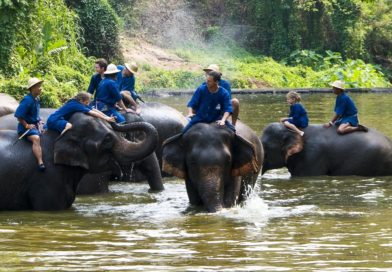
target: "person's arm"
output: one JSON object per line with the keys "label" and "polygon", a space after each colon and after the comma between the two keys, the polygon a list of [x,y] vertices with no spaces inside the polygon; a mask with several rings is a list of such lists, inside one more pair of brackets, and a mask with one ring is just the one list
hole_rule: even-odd
{"label": "person's arm", "polygon": [[225,123],[227,119],[231,114],[230,112],[225,112],[221,120],[218,121],[218,124],[222,126],[226,124]]}
{"label": "person's arm", "polygon": [[24,118],[25,118],[29,110],[32,105],[31,101],[27,100],[29,99],[23,98],[15,112],[14,116],[17,118],[18,122],[22,124],[25,129],[32,129],[37,127],[33,124],[28,124]]}
{"label": "person's arm", "polygon": [[90,82],[89,86],[87,90],[88,93],[93,94],[94,94],[95,87],[94,84],[94,76],[92,76],[90,80]]}
{"label": "person's arm", "polygon": [[346,105],[346,101],[342,99],[337,99],[335,107],[335,114],[333,118],[327,123],[323,125],[323,126],[327,128],[332,126],[336,120],[338,120],[343,114],[345,110]]}
{"label": "person's arm", "polygon": [[341,116],[336,114],[335,114],[333,118],[329,122],[324,124],[323,126],[327,128],[332,126],[336,120]]}
{"label": "person's arm", "polygon": [[225,123],[228,118],[232,113],[232,105],[230,97],[228,92],[226,90],[223,96],[223,102],[221,105],[223,109],[224,113],[222,118],[218,122],[219,125],[225,125]]}
{"label": "person's arm", "polygon": [[188,103],[187,105],[188,109],[188,113],[187,117],[190,118],[194,116],[196,112],[196,110],[199,104],[200,98],[200,89],[198,88],[193,95],[191,99]]}
{"label": "person's arm", "polygon": [[95,117],[105,120],[109,122],[115,122],[115,118],[113,117],[106,116],[106,115],[99,111],[93,109],[88,112],[88,114],[94,117]]}
{"label": "person's arm", "polygon": [[25,129],[33,129],[37,127],[33,124],[29,124],[22,118],[17,118],[18,121],[22,124]]}

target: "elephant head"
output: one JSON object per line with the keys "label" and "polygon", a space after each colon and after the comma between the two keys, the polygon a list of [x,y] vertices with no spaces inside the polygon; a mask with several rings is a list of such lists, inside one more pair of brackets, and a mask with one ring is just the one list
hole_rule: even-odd
{"label": "elephant head", "polygon": [[[220,127],[215,124],[208,124],[200,123],[195,125],[184,134],[180,134],[169,139],[164,142],[163,151],[163,170],[168,173],[186,180],[187,190],[191,204],[202,204],[211,212],[218,210],[225,205],[226,199],[234,197],[238,198],[239,190],[235,190],[227,189],[236,187],[233,183],[237,181],[236,177],[259,172],[258,165],[254,145],[225,127]],[[234,196],[229,194],[238,194]]]}
{"label": "elephant head", "polygon": [[271,123],[264,129],[261,140],[263,145],[264,151],[264,156],[263,173],[271,169],[281,168],[282,167],[287,166],[287,162],[290,157],[297,153],[301,152],[304,146],[303,137],[287,129],[283,124],[277,123]]}
{"label": "elephant head", "polygon": [[[152,153],[156,147],[158,140],[158,136],[154,127],[148,123],[140,122],[123,125],[112,124],[112,127],[106,122],[81,113],[77,113],[73,115],[69,121],[73,125],[72,129],[65,133],[56,140],[54,147],[54,162],[57,164],[79,167],[89,170],[89,172],[102,172],[108,169],[111,162],[119,163],[123,165],[128,165],[132,162],[140,160]],[[142,131],[145,135],[144,140],[140,142],[131,142],[122,137],[120,133],[127,133],[131,131]]]}

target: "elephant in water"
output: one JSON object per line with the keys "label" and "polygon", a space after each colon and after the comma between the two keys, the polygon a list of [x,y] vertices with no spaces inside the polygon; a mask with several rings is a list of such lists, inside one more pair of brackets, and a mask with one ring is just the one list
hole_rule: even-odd
{"label": "elephant in water", "polygon": [[180,134],[165,141],[163,148],[163,170],[168,173],[184,179],[190,203],[194,205],[203,205],[210,212],[215,212],[224,207],[231,207],[240,202],[246,197],[247,187],[249,186],[253,188],[262,165],[263,159],[263,149],[260,141],[255,133],[247,126],[240,122],[237,122],[236,129],[236,133],[226,127],[221,127],[214,123],[209,124],[203,123],[198,123],[193,126],[184,134]]}
{"label": "elephant in water", "polygon": [[[111,170],[125,164],[129,164],[145,157],[152,153],[156,147],[158,140],[157,132],[153,126],[147,123],[137,123],[122,125],[112,124],[112,127],[106,122],[81,113],[75,113],[69,121],[73,124],[73,128],[59,137],[58,133],[49,130],[41,136],[41,143],[46,169],[45,173],[38,171],[35,159],[31,151],[31,144],[24,140],[14,143],[18,138],[16,131],[4,130],[0,131],[0,186],[0,210],[62,210],[70,207],[75,199],[77,185],[86,172],[96,173]],[[121,137],[120,133],[125,133],[137,130],[143,131],[146,135],[143,141],[138,143],[130,142]]]}
{"label": "elephant in water", "polygon": [[6,94],[1,94],[0,92],[0,117],[11,113],[15,112],[19,104],[13,97]]}
{"label": "elephant in water", "polygon": [[265,152],[263,169],[263,173],[271,169],[287,167],[292,176],[318,176],[322,175],[339,176],[346,175],[375,176],[392,175],[392,144],[391,140],[376,130],[370,128],[368,132],[355,132],[345,135],[338,135],[335,127],[325,128],[321,125],[310,125],[304,131],[304,138],[289,130],[279,123],[271,123],[264,130],[261,139]]}

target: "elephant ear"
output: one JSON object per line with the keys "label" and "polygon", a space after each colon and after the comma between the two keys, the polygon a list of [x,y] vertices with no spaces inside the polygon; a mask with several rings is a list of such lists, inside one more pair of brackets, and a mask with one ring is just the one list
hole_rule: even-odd
{"label": "elephant ear", "polygon": [[180,178],[185,179],[186,175],[185,164],[185,159],[183,150],[182,139],[182,133],[165,140],[163,144],[162,159],[162,170],[169,174]]}
{"label": "elephant ear", "polygon": [[54,145],[54,163],[57,164],[72,166],[76,167],[80,167],[89,170],[89,165],[87,157],[80,145],[81,145],[81,141],[77,139],[73,139],[71,130],[67,132],[60,136],[56,141]]}
{"label": "elephant ear", "polygon": [[302,151],[304,147],[304,144],[303,137],[296,133],[289,131],[286,132],[288,133],[284,136],[282,149],[284,154],[285,154],[285,159],[286,163],[289,157]]}
{"label": "elephant ear", "polygon": [[257,159],[256,155],[255,146],[250,142],[238,135],[235,135],[235,138],[233,146],[233,150],[232,154],[233,154],[232,176],[243,176],[251,173],[255,173],[259,172],[259,168]]}

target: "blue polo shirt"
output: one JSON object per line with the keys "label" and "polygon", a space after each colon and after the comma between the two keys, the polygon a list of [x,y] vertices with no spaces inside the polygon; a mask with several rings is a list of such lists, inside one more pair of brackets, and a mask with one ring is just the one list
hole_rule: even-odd
{"label": "blue polo shirt", "polygon": [[[230,99],[231,99],[231,86],[229,82],[225,80],[221,79],[222,80],[219,80],[218,84],[221,88],[222,87],[228,91]],[[206,82],[203,82],[202,85],[206,85]]]}
{"label": "blue polo shirt", "polygon": [[61,107],[56,111],[50,115],[48,119],[48,123],[51,121],[64,120],[68,121],[74,113],[78,112],[87,113],[92,110],[92,108],[83,104],[78,101],[74,99],[71,99],[68,101]]}
{"label": "blue polo shirt", "polygon": [[93,94],[97,92],[99,84],[102,80],[102,78],[100,74],[94,74],[91,78],[89,86],[87,90],[88,93]]}
{"label": "blue polo shirt", "polygon": [[343,117],[341,118],[357,115],[358,111],[352,99],[344,92],[343,92],[337,96],[336,99],[335,107],[334,112],[335,110],[336,115]]}
{"label": "blue polo shirt", "polygon": [[99,85],[98,88],[96,96],[96,100],[105,104],[110,107],[114,107],[117,101],[121,100],[122,98],[119,91],[118,90],[118,86],[115,80],[110,79],[108,78],[104,78]]}
{"label": "blue polo shirt", "polygon": [[232,107],[230,97],[228,91],[220,86],[215,93],[211,93],[208,89],[207,85],[202,85],[197,88],[194,94],[189,102],[187,106],[195,109],[196,113],[197,120],[208,123],[220,120],[224,113],[227,112],[232,113]]}
{"label": "blue polo shirt", "polygon": [[297,126],[299,128],[306,128],[308,125],[308,118],[307,113],[305,109],[301,103],[296,103],[290,106],[289,120],[288,121],[293,124]]}
{"label": "blue polo shirt", "polygon": [[132,98],[136,101],[138,95],[137,94],[135,90],[135,78],[134,73],[133,75],[124,77],[122,74],[122,71],[125,67],[120,65],[116,67],[121,71],[121,72],[118,73],[117,78],[117,83],[119,87],[119,91],[129,91],[131,94]]}

